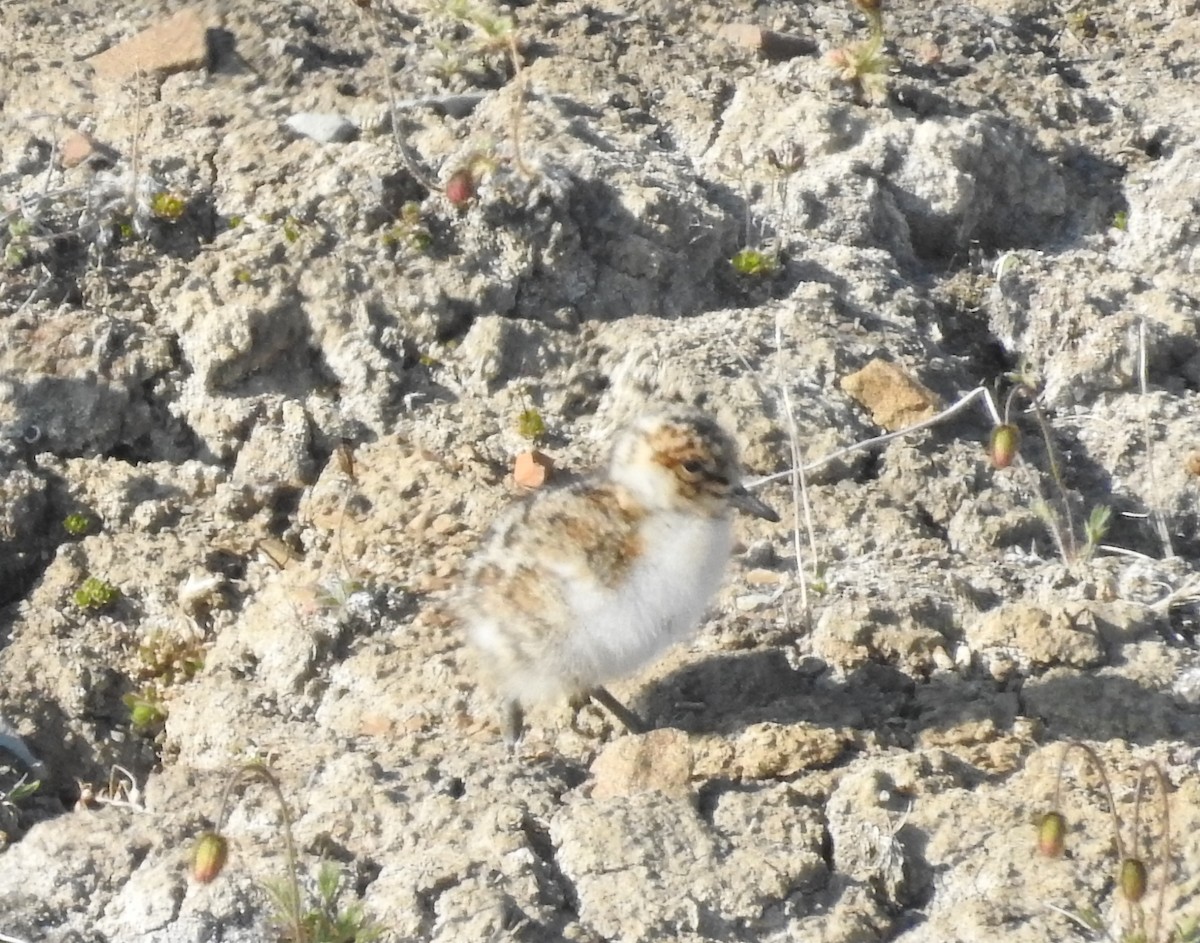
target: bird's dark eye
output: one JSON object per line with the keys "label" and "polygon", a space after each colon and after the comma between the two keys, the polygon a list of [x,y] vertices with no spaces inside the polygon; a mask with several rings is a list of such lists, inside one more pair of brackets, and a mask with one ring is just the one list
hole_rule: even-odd
{"label": "bird's dark eye", "polygon": [[694,475],[698,475],[704,470],[704,466],[702,462],[695,459],[684,461],[682,464],[683,469],[690,474]]}

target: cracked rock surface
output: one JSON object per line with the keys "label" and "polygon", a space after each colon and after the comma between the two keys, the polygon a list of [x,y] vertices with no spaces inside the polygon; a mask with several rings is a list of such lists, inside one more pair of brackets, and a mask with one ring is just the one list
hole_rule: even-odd
{"label": "cracked rock surface", "polygon": [[[230,773],[265,763],[287,801],[306,901],[324,861],[339,878],[338,907],[357,905],[387,941],[1039,941],[1143,929],[1155,941],[1200,915],[1200,344],[1198,0],[1063,5],[1033,0],[884,4],[884,72],[856,85],[829,64],[868,36],[867,20],[851,3],[564,2],[490,6],[132,2],[8,0],[0,13],[0,585],[0,937],[22,941],[112,943],[282,939],[267,887],[287,872],[283,813],[261,780],[233,790],[223,824],[231,858],[212,884],[190,877],[190,844],[215,822]],[[738,519],[735,559],[697,638],[612,689],[654,728],[631,736],[597,708],[540,707],[515,756],[501,744],[495,699],[480,686],[452,613],[464,561],[493,517],[518,495],[512,462],[536,446],[559,483],[601,464],[614,429],[662,401],[702,406],[735,432],[752,478],[791,468],[790,404],[814,527],[810,543],[787,476],[760,486],[785,522]],[[983,447],[1017,375],[1018,461],[996,469]],[[1146,859],[1150,889],[1139,912],[1116,889],[1119,848]],[[1039,857],[1035,821],[1055,806],[1068,818],[1065,856]],[[982,388],[966,407],[930,427],[855,451],[839,450],[935,413]],[[769,47],[730,40],[734,23],[779,32]],[[1095,760],[1103,764],[1122,831],[1118,841]],[[1159,786],[1167,786],[1172,839],[1166,856]]]}

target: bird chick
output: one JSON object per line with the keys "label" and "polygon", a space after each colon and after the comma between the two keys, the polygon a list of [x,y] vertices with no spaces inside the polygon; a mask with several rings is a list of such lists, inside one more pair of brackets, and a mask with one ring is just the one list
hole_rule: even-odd
{"label": "bird chick", "polygon": [[734,508],[774,522],[779,515],[743,488],[735,443],[713,419],[693,410],[675,409],[639,418],[617,435],[606,471],[587,481],[538,493],[501,513],[469,565],[460,613],[468,636],[486,675],[505,703],[503,733],[510,748],[521,737],[526,705],[556,698],[592,698],[607,707],[632,732],[643,730],[642,721],[605,690],[604,683],[630,674],[694,632],[721,580],[733,546],[732,515]]}

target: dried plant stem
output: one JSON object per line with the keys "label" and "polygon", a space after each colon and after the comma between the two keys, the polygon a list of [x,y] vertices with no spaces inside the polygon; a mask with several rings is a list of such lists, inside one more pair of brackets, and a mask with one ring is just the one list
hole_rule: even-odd
{"label": "dried plant stem", "polygon": [[1151,493],[1151,503],[1150,514],[1163,546],[1164,556],[1169,559],[1175,556],[1171,539],[1169,526],[1161,510],[1156,506],[1158,491],[1157,477],[1147,404],[1148,388],[1147,348],[1146,339],[1146,322],[1144,318],[1139,323],[1139,353],[1138,357],[1140,393],[1143,405],[1142,430],[1146,448],[1146,461]]}
{"label": "dried plant stem", "polygon": [[265,766],[260,763],[251,763],[240,768],[229,777],[222,795],[215,830],[218,834],[222,834],[229,802],[234,787],[242,782],[257,779],[267,784],[276,797],[283,823],[283,835],[287,860],[287,888],[292,904],[283,908],[291,925],[289,931],[293,941],[303,941],[308,938],[300,910],[301,898],[298,875],[298,863],[292,830],[292,823],[287,804],[277,777]]}
{"label": "dried plant stem", "polygon": [[514,88],[515,96],[511,116],[511,133],[514,164],[522,175],[528,178],[534,176],[532,169],[527,165],[523,157],[521,132],[527,86],[527,78],[524,71],[515,32],[508,36],[508,51],[514,71]]}
{"label": "dried plant stem", "polygon": [[1115,803],[1109,780],[1101,759],[1093,748],[1079,741],[1071,741],[1066,744],[1060,761],[1056,779],[1053,808],[1060,810],[1063,775],[1066,763],[1072,750],[1076,749],[1082,752],[1094,771],[1099,775],[1108,804],[1119,860],[1123,861],[1126,857],[1120,827],[1120,820],[1117,814]]}
{"label": "dried plant stem", "polygon": [[[1149,777],[1156,780],[1161,803],[1162,823],[1162,863],[1164,872],[1160,878],[1155,910],[1153,933],[1148,937],[1152,940],[1158,940],[1161,927],[1168,876],[1165,871],[1170,867],[1171,845],[1171,837],[1168,792],[1168,783],[1158,763],[1148,759],[1140,768],[1137,785],[1133,823],[1133,857],[1139,857],[1140,817],[1144,787]],[[1148,777],[1148,772],[1153,775]]]}
{"label": "dried plant stem", "polygon": [[817,554],[811,508],[808,494],[806,477],[790,393],[782,369],[782,313],[777,310],[775,322],[776,361],[779,390],[788,427],[788,434],[793,467],[791,471],[793,523],[792,532],[804,623],[809,624],[811,613],[808,594],[809,574],[805,573],[804,561],[805,557],[801,540],[801,507],[804,513],[804,524],[808,539],[810,553],[808,559],[813,562],[811,578],[815,579]]}
{"label": "dried plant stem", "polygon": [[403,164],[416,181],[428,191],[433,192],[440,190],[439,186],[421,166],[415,154],[403,139],[401,132],[401,122],[393,80],[391,66],[387,59],[383,33],[378,21],[378,13],[372,5],[365,10],[365,16],[371,28],[381,60],[381,69],[388,100],[390,123],[395,148]]}
{"label": "dried plant stem", "polygon": [[1018,396],[1024,397],[1032,409],[1041,435],[1046,447],[1051,476],[1067,527],[1061,527],[1057,519],[1049,515],[1047,521],[1064,561],[1070,563],[1078,559],[1078,550],[1069,498],[1048,423],[1037,400],[1037,392],[1025,383],[1017,383],[1010,392],[1005,403],[1004,422],[1009,422],[1012,405]]}
{"label": "dried plant stem", "polygon": [[[995,424],[1000,424],[1001,420],[999,412],[989,390],[985,387],[981,386],[974,389],[949,407],[930,418],[902,429],[858,442],[835,451],[802,467],[802,472],[811,473],[830,463],[858,451],[875,447],[892,440],[904,437],[934,426],[963,410],[977,399],[982,398]],[[791,469],[763,477],[746,486],[752,489],[791,476],[794,472]]]}

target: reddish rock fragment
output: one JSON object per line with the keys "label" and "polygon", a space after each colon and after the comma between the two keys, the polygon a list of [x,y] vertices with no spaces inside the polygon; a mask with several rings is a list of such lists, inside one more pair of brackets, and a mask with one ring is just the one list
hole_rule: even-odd
{"label": "reddish rock fragment", "polygon": [[553,469],[553,460],[539,451],[535,450],[519,454],[515,462],[513,476],[514,481],[519,487],[533,489],[543,486],[548,479]]}
{"label": "reddish rock fragment", "polygon": [[152,73],[166,75],[205,67],[209,59],[208,24],[196,9],[184,9],[171,17],[88,59],[100,78],[119,80],[133,77],[139,73]]}

